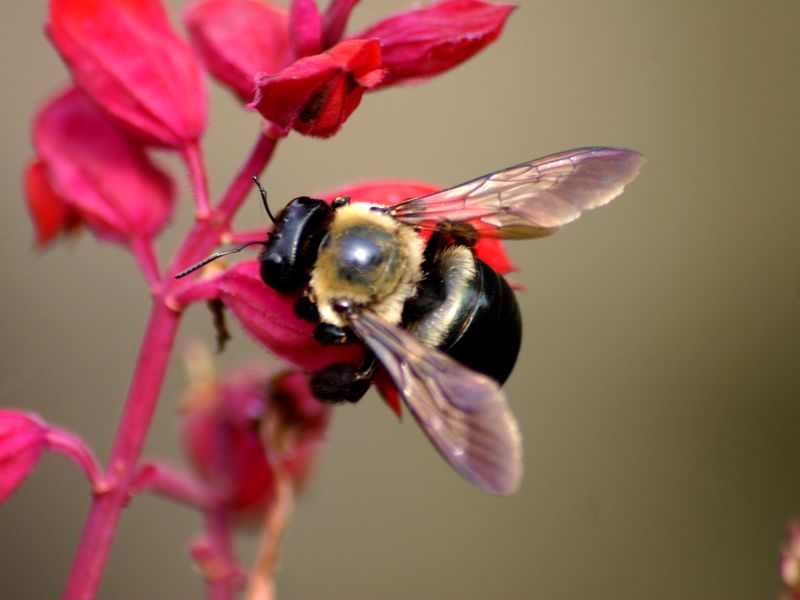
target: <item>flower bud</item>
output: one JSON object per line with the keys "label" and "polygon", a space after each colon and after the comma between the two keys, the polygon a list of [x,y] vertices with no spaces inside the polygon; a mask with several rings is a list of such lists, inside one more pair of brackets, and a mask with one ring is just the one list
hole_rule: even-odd
{"label": "flower bud", "polygon": [[190,48],[172,29],[165,11],[158,0],[51,0],[47,31],[53,43],[69,67],[76,83],[95,103],[125,127],[151,143],[179,149],[197,142],[203,132],[206,120],[207,98],[202,72]]}
{"label": "flower bud", "polygon": [[34,143],[39,159],[31,168],[27,188],[29,204],[40,238],[49,240],[55,231],[73,226],[77,217],[101,238],[126,244],[136,238],[145,239],[155,237],[170,215],[174,196],[172,181],[150,161],[141,143],[120,130],[76,89],[69,89],[46,104],[36,117],[33,130]]}
{"label": "flower bud", "polygon": [[322,51],[322,18],[315,0],[292,0],[289,15],[289,33],[295,58],[300,58],[311,55],[317,54]]}
{"label": "flower bud", "polygon": [[230,89],[245,103],[253,99],[255,88],[255,77],[259,72],[276,73],[292,61],[286,11],[281,7],[255,0],[204,0],[191,5],[183,12],[183,19],[193,45],[200,55],[208,71]]}
{"label": "flower bud", "polygon": [[46,445],[45,433],[48,427],[35,415],[7,409],[0,409],[0,503],[4,502],[17,488],[36,465]]}
{"label": "flower bud", "polygon": [[507,4],[491,4],[475,0],[446,0],[437,3],[397,14],[367,29],[355,37],[380,39],[383,58],[382,64],[387,73],[380,86],[384,86],[404,81],[428,78],[453,68],[477,53],[498,37],[508,16],[515,6]]}
{"label": "flower bud", "polygon": [[[201,379],[194,382],[184,403],[183,441],[185,450],[196,471],[224,504],[241,515],[254,514],[274,500],[278,477],[287,476],[297,487],[305,480],[317,449],[324,438],[331,409],[319,403],[311,395],[306,376],[298,372],[288,372],[274,376],[269,369],[262,366],[250,366],[218,376],[207,371]],[[210,360],[200,355],[199,360]]]}
{"label": "flower bud", "polygon": [[80,223],[80,217],[69,205],[67,201],[54,192],[47,178],[46,167],[43,161],[34,158],[29,164],[25,171],[24,182],[25,193],[29,212],[34,225],[37,246],[42,247],[50,243],[61,233],[67,233],[77,228]]}

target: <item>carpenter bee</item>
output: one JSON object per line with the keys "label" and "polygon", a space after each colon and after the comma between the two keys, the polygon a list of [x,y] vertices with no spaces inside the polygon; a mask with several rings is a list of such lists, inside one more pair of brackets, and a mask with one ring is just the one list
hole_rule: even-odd
{"label": "carpenter bee", "polygon": [[[284,293],[302,293],[294,307],[298,316],[318,323],[314,336],[329,344],[360,342],[367,350],[360,365],[333,365],[312,376],[312,392],[323,401],[356,401],[366,392],[379,365],[387,372],[406,406],[434,446],[456,471],[487,492],[503,495],[516,491],[522,475],[521,435],[500,387],[512,371],[521,343],[521,318],[514,294],[504,278],[475,256],[473,249],[478,238],[531,239],[551,235],[561,226],[578,218],[583,211],[602,206],[621,194],[625,185],[635,178],[645,158],[631,150],[597,147],[566,151],[491,173],[454,187],[389,206],[350,202],[345,196],[330,203],[307,197],[294,198],[275,219],[269,211],[263,188],[258,184],[267,213],[274,223],[260,256],[260,274],[266,285]],[[253,242],[212,255],[177,276],[182,277],[218,257],[242,250]],[[432,232],[426,243],[420,233],[423,229]]]}

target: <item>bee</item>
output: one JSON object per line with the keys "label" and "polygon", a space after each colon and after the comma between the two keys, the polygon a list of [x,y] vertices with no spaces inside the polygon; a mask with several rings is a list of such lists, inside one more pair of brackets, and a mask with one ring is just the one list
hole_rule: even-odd
{"label": "bee", "polygon": [[[531,239],[549,236],[587,210],[602,206],[618,196],[639,172],[645,157],[632,150],[592,147],[562,152],[497,171],[450,188],[388,206],[351,202],[346,196],[329,203],[308,197],[296,197],[274,218],[270,212],[265,192],[256,179],[264,206],[274,226],[265,240],[216,253],[176,276],[182,277],[211,261],[256,243],[264,246],[260,256],[260,274],[265,284],[284,294],[302,292],[294,306],[297,316],[317,323],[313,336],[326,344],[360,343],[367,349],[361,365],[335,364],[311,376],[312,392],[324,402],[358,401],[370,387],[379,365],[387,372],[404,404],[442,457],[460,474],[488,493],[506,495],[517,491],[522,475],[521,433],[501,388],[513,369],[520,348],[522,327],[519,308],[512,290],[504,278],[475,256],[474,248],[478,238]],[[419,233],[431,231],[427,243]]]}

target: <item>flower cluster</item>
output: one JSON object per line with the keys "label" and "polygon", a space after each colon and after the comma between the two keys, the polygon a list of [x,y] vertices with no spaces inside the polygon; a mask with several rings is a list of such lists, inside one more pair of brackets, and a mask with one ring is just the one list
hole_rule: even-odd
{"label": "flower cluster", "polygon": [[[194,507],[207,517],[206,535],[192,550],[217,598],[232,598],[242,578],[229,538],[231,518],[268,513],[265,535],[276,543],[285,511],[283,489],[299,490],[307,476],[329,420],[329,410],[311,397],[305,374],[336,362],[360,360],[359,346],[322,347],[311,335],[311,326],[293,315],[293,298],[264,287],[253,259],[203,272],[201,277],[176,281],[172,275],[206,256],[223,242],[264,238],[264,232],[235,231],[231,222],[251,189],[251,178],[265,170],[280,139],[292,132],[324,138],[337,134],[368,92],[440,75],[482,50],[497,38],[514,6],[474,0],[441,0],[391,16],[351,35],[347,23],[358,0],[331,0],[323,11],[314,0],[292,0],[287,8],[265,0],[200,0],[187,5],[182,15],[189,42],[176,32],[159,0],[50,0],[46,33],[69,70],[72,81],[53,91],[35,115],[31,133],[35,152],[24,175],[24,188],[38,246],[50,245],[60,236],[83,229],[130,252],[148,284],[153,305],[116,440],[105,471],[81,439],[29,413],[0,409],[0,503],[29,475],[45,449],[66,455],[85,471],[95,495],[65,597],[94,597],[120,513],[133,495],[149,489]],[[183,439],[194,476],[157,462],[141,462],[140,455],[157,402],[183,309],[200,300],[224,305],[255,340],[296,369],[279,375],[262,367],[245,368],[218,377],[209,367],[202,378],[195,377],[184,407]],[[202,146],[208,115],[207,73],[214,77],[252,111],[256,143],[218,202],[210,200]],[[178,152],[186,167],[195,206],[195,222],[168,263],[156,253],[155,242],[169,222],[176,199],[176,178],[159,166],[153,150]],[[391,180],[346,186],[318,195],[328,201],[345,194],[357,202],[393,203],[439,189],[424,182]],[[502,274],[513,269],[498,241],[480,241],[475,252]],[[386,379],[375,380],[390,406],[398,412],[397,396]],[[275,549],[267,547],[261,565],[262,579],[269,576]]]}

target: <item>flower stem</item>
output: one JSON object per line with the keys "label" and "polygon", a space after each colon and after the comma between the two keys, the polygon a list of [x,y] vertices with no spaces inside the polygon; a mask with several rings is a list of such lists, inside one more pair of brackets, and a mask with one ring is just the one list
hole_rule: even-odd
{"label": "flower stem", "polygon": [[180,315],[169,309],[158,298],[154,303],[143,341],[124,412],[120,422],[108,466],[109,490],[105,493],[95,495],[73,565],[64,596],[65,600],[89,600],[96,595],[121,511],[129,499],[128,487],[149,428],[169,360]]}
{"label": "flower stem", "polygon": [[103,473],[91,449],[77,435],[65,430],[50,426],[46,432],[45,437],[48,449],[68,457],[81,468],[91,482],[93,491],[101,494],[106,488]]}
{"label": "flower stem", "polygon": [[236,175],[209,219],[198,221],[177,253],[167,272],[169,278],[208,255],[219,242],[222,235],[228,231],[232,219],[241,206],[253,186],[252,177],[261,173],[271,159],[278,139],[270,129],[261,132],[245,163]]}
{"label": "flower stem", "polygon": [[[165,299],[167,290],[174,282],[172,275],[203,257],[217,244],[246,196],[251,177],[258,174],[265,168],[273,153],[278,137],[268,130],[262,132],[243,167],[235,177],[217,209],[208,213],[208,190],[199,146],[190,146],[185,153],[196,196],[198,220],[182,244],[159,286],[161,290],[156,293],[122,417],[119,424],[104,478],[107,487],[95,493],[63,598],[67,600],[92,600],[96,595],[122,509],[128,502],[137,464],[155,409],[171,354],[180,318],[180,311],[174,310]],[[150,279],[154,270],[148,266],[145,271]],[[142,254],[146,265],[152,260]]]}
{"label": "flower stem", "polygon": [[194,142],[185,147],[183,153],[184,160],[188,168],[189,176],[193,189],[196,208],[196,219],[201,222],[206,220],[210,215],[210,210],[208,186],[205,168],[201,149],[198,142]]}
{"label": "flower stem", "polygon": [[211,600],[235,600],[241,574],[238,564],[233,554],[233,546],[230,527],[230,515],[225,508],[221,507],[206,514],[206,528],[208,539],[219,561],[220,572],[214,577],[207,578],[207,587]]}
{"label": "flower stem", "polygon": [[260,545],[256,561],[249,575],[246,596],[246,600],[275,600],[275,589],[274,578],[277,565],[280,542],[294,505],[294,491],[291,481],[284,475],[279,475],[277,479],[276,497],[266,515],[263,527]]}

